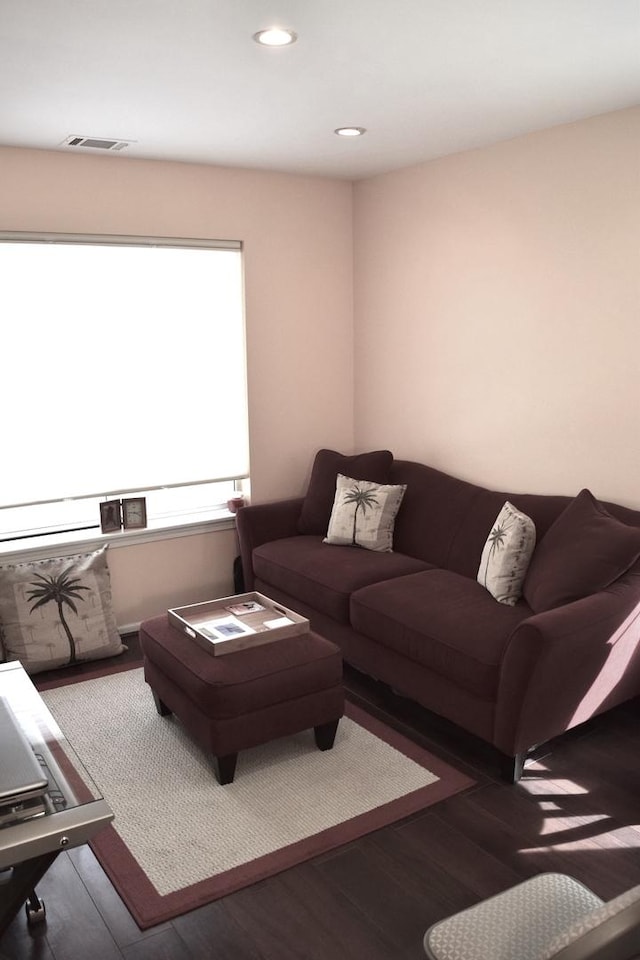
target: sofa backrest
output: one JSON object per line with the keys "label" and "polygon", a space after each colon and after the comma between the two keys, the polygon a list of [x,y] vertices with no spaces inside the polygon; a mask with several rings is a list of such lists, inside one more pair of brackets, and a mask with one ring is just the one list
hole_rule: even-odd
{"label": "sofa backrest", "polygon": [[426,465],[409,461],[395,460],[390,472],[389,483],[406,484],[406,491],[394,526],[393,549],[444,568],[448,568],[453,543],[470,512],[481,488],[467,482],[448,475]]}
{"label": "sofa backrest", "polygon": [[[388,483],[405,483],[407,488],[395,525],[393,549],[475,579],[485,542],[505,501],[509,501],[534,521],[538,544],[554,521],[572,500],[569,496],[513,493],[491,490],[451,476],[428,466],[411,461],[395,460]],[[610,512],[625,523],[640,527],[640,512],[614,504],[603,503]]]}

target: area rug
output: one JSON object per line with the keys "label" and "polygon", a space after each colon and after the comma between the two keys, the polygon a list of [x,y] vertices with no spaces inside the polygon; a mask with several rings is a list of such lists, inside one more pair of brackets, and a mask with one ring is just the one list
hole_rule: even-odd
{"label": "area rug", "polygon": [[423,809],[471,785],[474,781],[349,703],[331,751],[316,749],[312,730],[240,753],[234,783],[221,787],[214,778],[210,759],[190,740],[174,717],[159,717],[141,667],[40,691],[42,698],[115,814],[114,823],[98,833],[90,845],[140,928],[147,928],[231,893]]}

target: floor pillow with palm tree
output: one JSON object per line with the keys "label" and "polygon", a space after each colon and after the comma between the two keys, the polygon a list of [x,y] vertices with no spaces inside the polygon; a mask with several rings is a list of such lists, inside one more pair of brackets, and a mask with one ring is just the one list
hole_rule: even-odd
{"label": "floor pillow with palm tree", "polygon": [[393,534],[396,517],[406,489],[406,485],[379,484],[366,480],[357,480],[338,473],[334,502],[327,533],[324,542],[337,545],[354,546],[381,552],[392,552]]}
{"label": "floor pillow with palm tree", "polygon": [[57,667],[116,655],[126,649],[121,642],[111,604],[111,587],[106,546],[88,554],[0,565],[0,662],[19,659],[27,671],[31,674]]}

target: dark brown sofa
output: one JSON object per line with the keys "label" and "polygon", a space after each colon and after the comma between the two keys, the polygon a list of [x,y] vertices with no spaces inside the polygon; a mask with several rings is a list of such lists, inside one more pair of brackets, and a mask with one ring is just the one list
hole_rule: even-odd
{"label": "dark brown sofa", "polygon": [[[494,746],[504,755],[504,776],[518,780],[528,750],[640,693],[640,512],[609,503],[599,505],[584,491],[578,498],[499,492],[482,488],[419,463],[394,459],[387,450],[346,458],[332,451],[318,452],[305,498],[243,507],[237,517],[246,590],[256,589],[308,616],[313,629],[339,644],[346,662]],[[406,484],[406,491],[395,523],[393,552],[385,553],[324,543],[338,473],[382,483]],[[506,499],[535,521],[537,543],[520,600],[511,607],[497,601],[476,579],[484,543]]]}

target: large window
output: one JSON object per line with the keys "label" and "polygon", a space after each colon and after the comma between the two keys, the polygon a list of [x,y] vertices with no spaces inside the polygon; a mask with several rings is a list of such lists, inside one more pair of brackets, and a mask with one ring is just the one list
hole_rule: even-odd
{"label": "large window", "polygon": [[239,243],[112,237],[6,235],[0,235],[0,314],[3,319],[2,414],[3,462],[0,484],[0,538],[99,523],[96,503],[101,499],[145,493],[150,520],[182,512],[194,513],[225,501],[234,482],[249,475],[242,266]]}

